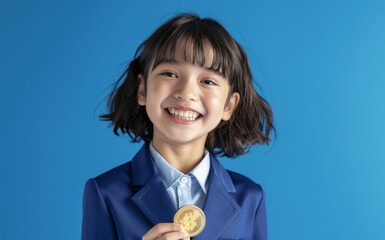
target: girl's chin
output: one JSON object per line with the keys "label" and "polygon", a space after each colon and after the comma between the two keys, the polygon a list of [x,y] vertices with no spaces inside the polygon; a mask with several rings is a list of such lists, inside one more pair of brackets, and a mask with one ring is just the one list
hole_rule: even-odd
{"label": "girl's chin", "polygon": [[190,138],[182,137],[184,138],[179,138],[171,137],[173,138],[169,138],[168,141],[169,142],[176,145],[192,144],[194,143],[203,142],[204,145],[205,141],[205,137],[203,141],[198,141],[202,139],[203,138]]}

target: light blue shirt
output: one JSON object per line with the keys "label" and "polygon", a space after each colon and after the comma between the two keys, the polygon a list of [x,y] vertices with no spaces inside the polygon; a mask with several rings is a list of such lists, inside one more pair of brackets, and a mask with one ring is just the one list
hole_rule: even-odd
{"label": "light blue shirt", "polygon": [[186,175],[181,172],[169,164],[154,148],[151,141],[149,148],[150,153],[154,161],[156,167],[160,176],[164,182],[168,192],[176,207],[178,209],[183,206],[188,205],[193,205],[197,206],[202,209],[205,201],[208,188],[208,181],[210,166],[210,157],[209,152],[205,149],[205,156],[201,161],[191,172]]}

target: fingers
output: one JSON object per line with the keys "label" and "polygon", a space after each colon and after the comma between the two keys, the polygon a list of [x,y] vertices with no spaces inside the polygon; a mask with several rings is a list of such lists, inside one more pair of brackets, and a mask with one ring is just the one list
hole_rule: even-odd
{"label": "fingers", "polygon": [[187,232],[184,231],[181,225],[172,223],[159,223],[153,227],[144,235],[142,239],[145,240],[174,240],[185,239],[189,239]]}

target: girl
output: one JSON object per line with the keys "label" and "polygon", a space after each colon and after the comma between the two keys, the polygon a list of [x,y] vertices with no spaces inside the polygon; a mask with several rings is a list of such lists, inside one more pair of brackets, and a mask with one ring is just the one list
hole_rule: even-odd
{"label": "girl", "polygon": [[116,83],[108,101],[109,113],[99,117],[104,120],[111,121],[115,134],[119,135],[118,130],[129,135],[134,143],[144,139],[144,145],[131,161],[87,181],[84,192],[83,209],[82,239],[142,239],[146,240],[159,239],[190,239],[181,225],[173,223],[174,215],[181,206],[194,205],[202,209],[206,217],[206,224],[202,232],[193,239],[220,239],[267,239],[267,225],[263,188],[244,176],[224,169],[215,155],[233,157],[246,153],[253,144],[266,144],[270,141],[269,134],[274,128],[272,121],[272,112],[268,103],[255,91],[247,57],[243,49],[217,21],[210,19],[200,19],[197,15],[183,14],[175,17],[162,25],[145,41],[139,47],[132,62]]}

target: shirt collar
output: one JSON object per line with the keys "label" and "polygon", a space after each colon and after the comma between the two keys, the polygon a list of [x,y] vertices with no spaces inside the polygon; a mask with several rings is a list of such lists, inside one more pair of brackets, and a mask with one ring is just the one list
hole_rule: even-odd
{"label": "shirt collar", "polygon": [[[153,146],[151,141],[149,145],[149,150],[159,174],[165,183],[167,189],[173,185],[180,177],[184,175],[184,174],[172,166],[157,152]],[[189,174],[194,175],[205,194],[207,192],[208,182],[208,178],[210,167],[210,156],[209,152],[205,149],[205,153],[204,157],[201,161]]]}

